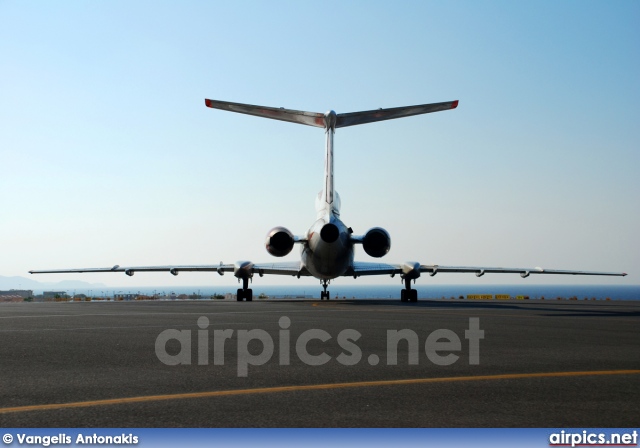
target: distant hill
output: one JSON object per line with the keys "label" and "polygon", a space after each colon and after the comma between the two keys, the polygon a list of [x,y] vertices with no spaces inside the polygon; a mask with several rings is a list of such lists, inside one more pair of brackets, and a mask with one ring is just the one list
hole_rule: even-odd
{"label": "distant hill", "polygon": [[107,288],[107,285],[100,283],[91,283],[83,281],[71,280],[65,280],[57,282],[40,282],[29,278],[18,276],[14,276],[10,277],[6,276],[0,276],[0,290],[18,289],[39,291],[44,290],[60,290],[62,291],[72,289]]}

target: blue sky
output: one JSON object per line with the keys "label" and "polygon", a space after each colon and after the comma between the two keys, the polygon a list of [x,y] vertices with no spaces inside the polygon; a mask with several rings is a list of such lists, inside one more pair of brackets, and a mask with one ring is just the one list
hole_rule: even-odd
{"label": "blue sky", "polygon": [[[436,283],[640,283],[640,126],[640,4],[634,1],[428,2],[166,2],[0,1],[0,211],[0,276],[27,275],[29,269],[123,265],[184,264],[274,260],[262,247],[266,231],[280,224],[302,235],[315,219],[314,198],[321,187],[324,137],[320,129],[212,110],[203,106],[206,98],[322,112],[333,108],[337,113],[459,99],[457,110],[337,130],[335,143],[336,186],[342,197],[342,219],[358,233],[379,225],[391,232],[392,248],[384,262],[410,261],[456,265],[516,266],[629,272],[627,279],[544,277],[443,275],[421,280]],[[139,274],[132,278],[110,274],[77,276],[81,279],[116,286],[236,284],[231,276]],[[317,283],[315,279],[263,278],[261,284]],[[396,281],[384,277],[357,281],[382,284]],[[40,281],[71,279],[67,276],[39,276]],[[360,250],[358,259],[371,260]],[[296,250],[286,260],[298,259]]]}

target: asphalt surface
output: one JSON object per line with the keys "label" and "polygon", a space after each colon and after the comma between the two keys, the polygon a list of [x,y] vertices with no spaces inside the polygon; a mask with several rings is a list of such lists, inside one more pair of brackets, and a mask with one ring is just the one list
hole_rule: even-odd
{"label": "asphalt surface", "polygon": [[[640,394],[640,302],[604,301],[422,301],[416,304],[396,301],[255,301],[251,303],[226,301],[61,303],[0,303],[0,427],[588,427],[628,427],[638,425]],[[157,338],[171,328],[191,337],[191,364],[169,365],[161,362],[156,351]],[[408,342],[399,342],[397,365],[388,365],[387,332],[404,329],[414,332],[418,340],[418,365],[409,364]],[[247,376],[239,376],[240,353],[259,355],[264,349],[259,340],[250,341],[245,353],[243,338],[260,336],[274,340],[274,352],[263,365],[248,365]],[[453,341],[448,349],[435,352],[436,356],[458,355],[450,365],[437,365],[443,359],[425,355],[426,338],[437,329],[451,330],[444,335]],[[316,357],[324,352],[330,361],[322,365],[309,365],[307,358],[295,349],[302,333],[311,329],[325,331],[331,339],[308,341],[307,352]],[[478,318],[485,337],[479,340],[479,364],[470,364],[470,340],[464,337],[472,318]],[[224,365],[214,365],[214,345],[223,339],[215,330],[233,330],[225,344]],[[175,338],[162,345],[160,355],[180,356],[180,343]],[[289,333],[290,365],[280,365],[280,345]],[[356,330],[362,337],[348,345],[337,337],[344,330]],[[357,348],[363,357],[353,366],[339,360],[356,361]],[[290,328],[281,329],[282,317],[290,318]],[[198,365],[207,357],[208,365]],[[189,352],[185,341],[183,355]]]}

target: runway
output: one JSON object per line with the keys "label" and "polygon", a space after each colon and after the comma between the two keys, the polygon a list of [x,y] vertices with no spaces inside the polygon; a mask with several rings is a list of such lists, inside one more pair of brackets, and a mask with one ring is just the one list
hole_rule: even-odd
{"label": "runway", "polygon": [[[640,396],[640,301],[510,301],[423,300],[416,304],[384,300],[289,301],[257,300],[253,302],[213,301],[49,303],[0,303],[0,425],[4,427],[599,427],[629,427],[637,424]],[[396,365],[388,341],[399,331],[418,341],[416,352],[405,339],[398,343]],[[264,348],[271,339],[273,354]],[[157,342],[170,335],[166,344]],[[218,350],[224,343],[224,355]]]}

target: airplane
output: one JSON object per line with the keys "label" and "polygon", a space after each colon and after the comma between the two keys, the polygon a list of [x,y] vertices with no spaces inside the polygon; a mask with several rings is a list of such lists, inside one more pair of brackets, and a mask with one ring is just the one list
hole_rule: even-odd
{"label": "airplane", "polygon": [[334,131],[339,128],[454,109],[458,106],[458,100],[445,102],[338,114],[332,110],[322,113],[318,113],[205,99],[205,105],[210,108],[323,128],[325,133],[325,156],[323,188],[317,196],[315,204],[317,214],[316,220],[303,236],[296,236],[285,227],[275,227],[266,234],[265,246],[268,253],[276,257],[288,256],[296,243],[300,245],[301,254],[300,261],[273,263],[254,263],[250,261],[238,261],[233,264],[201,265],[141,266],[72,269],[32,270],[31,274],[53,273],[122,272],[131,277],[136,272],[166,271],[175,276],[182,271],[214,271],[221,275],[231,271],[243,287],[237,290],[237,301],[252,301],[253,294],[248,285],[255,275],[288,275],[297,277],[312,276],[319,280],[323,289],[320,296],[321,300],[330,300],[330,293],[327,288],[331,280],[339,277],[381,275],[399,276],[404,284],[400,297],[402,302],[418,302],[417,291],[410,286],[424,273],[434,276],[439,273],[474,273],[478,278],[488,273],[518,273],[523,278],[536,274],[626,276],[626,273],[560,270],[544,269],[539,267],[525,268],[484,267],[428,265],[413,261],[396,264],[354,261],[355,245],[362,245],[365,253],[374,258],[381,258],[389,252],[391,245],[390,234],[382,227],[373,227],[362,235],[354,235],[352,229],[343,223],[340,217],[340,197],[334,187]]}

